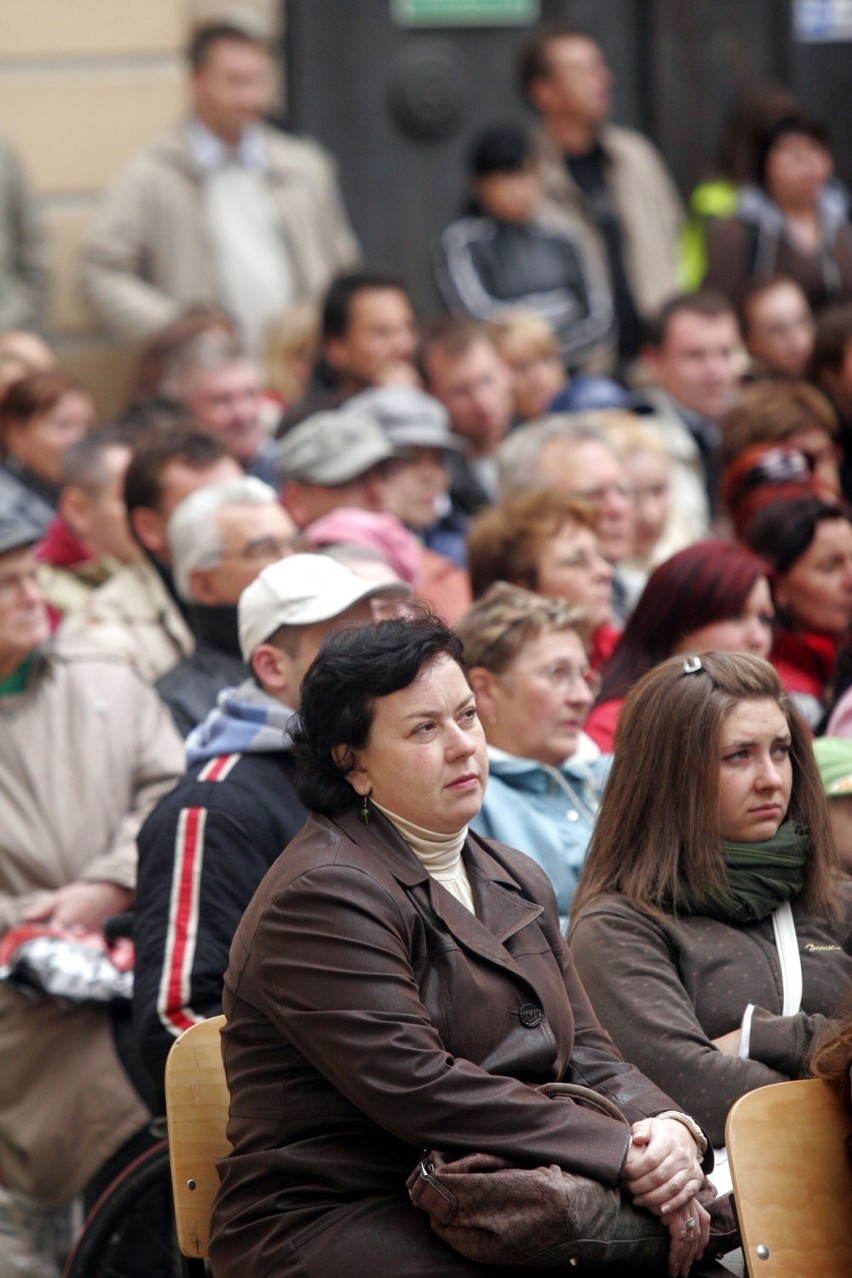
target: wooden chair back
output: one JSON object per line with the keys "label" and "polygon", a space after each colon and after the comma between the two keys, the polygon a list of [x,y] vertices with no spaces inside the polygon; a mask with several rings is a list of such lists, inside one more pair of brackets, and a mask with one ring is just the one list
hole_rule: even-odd
{"label": "wooden chair back", "polygon": [[207,1257],[211,1207],[219,1182],[214,1162],[231,1150],[226,1134],[229,1100],[220,1045],[220,1033],[226,1018],[220,1015],[190,1027],[172,1045],[167,1060],[165,1078],[167,1120],[176,1228],[179,1247],[184,1257],[201,1258]]}
{"label": "wooden chair back", "polygon": [[851,1278],[852,1272],[852,1115],[847,1098],[823,1080],[799,1080],[766,1086],[747,1093],[734,1104],[727,1119],[726,1143],[743,1243],[743,1250],[750,1278]]}

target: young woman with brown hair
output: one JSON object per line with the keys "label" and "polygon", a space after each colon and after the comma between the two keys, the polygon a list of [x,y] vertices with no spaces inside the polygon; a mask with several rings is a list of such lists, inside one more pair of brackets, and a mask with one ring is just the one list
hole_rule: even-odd
{"label": "young woman with brown hair", "polygon": [[698,1117],[717,1146],[723,1144],[725,1119],[733,1100],[757,1086],[805,1075],[813,1042],[839,1005],[852,977],[852,896],[842,884],[808,731],[768,662],[745,653],[717,652],[672,657],[648,673],[629,694],[618,727],[614,762],[574,903],[571,940],[577,966],[599,1016],[624,1054]]}

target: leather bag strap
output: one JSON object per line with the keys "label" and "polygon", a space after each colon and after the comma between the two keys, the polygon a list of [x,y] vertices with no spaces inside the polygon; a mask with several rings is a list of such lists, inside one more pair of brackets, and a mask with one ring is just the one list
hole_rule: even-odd
{"label": "leather bag strap", "polygon": [[607,1115],[630,1126],[629,1121],[617,1105],[608,1098],[589,1087],[580,1084],[555,1082],[541,1085],[538,1090],[552,1099],[566,1098],[578,1103],[582,1103],[594,1108]]}

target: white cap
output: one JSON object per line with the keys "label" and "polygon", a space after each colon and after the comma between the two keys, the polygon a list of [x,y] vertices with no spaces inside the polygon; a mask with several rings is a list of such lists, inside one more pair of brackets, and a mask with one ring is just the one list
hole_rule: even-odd
{"label": "white cap", "polygon": [[281,559],[265,568],[241,594],[238,606],[239,641],[243,658],[248,663],[253,652],[280,627],[310,625],[336,617],[360,601],[377,597],[386,599],[409,598],[412,590],[407,583],[400,581],[376,584],[358,575],[343,565],[322,554],[296,554]]}

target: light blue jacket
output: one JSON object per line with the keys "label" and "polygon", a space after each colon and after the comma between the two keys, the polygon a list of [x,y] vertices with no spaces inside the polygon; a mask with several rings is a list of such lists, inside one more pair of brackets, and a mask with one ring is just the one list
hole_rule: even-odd
{"label": "light blue jacket", "polygon": [[584,734],[580,734],[577,751],[557,768],[537,761],[510,755],[494,747],[488,748],[490,773],[482,808],[470,826],[479,833],[498,840],[527,854],[548,874],[555,890],[562,928],[566,926],[573,896],[592,833],[598,806],[611,762],[611,756],[602,754],[596,744]]}

